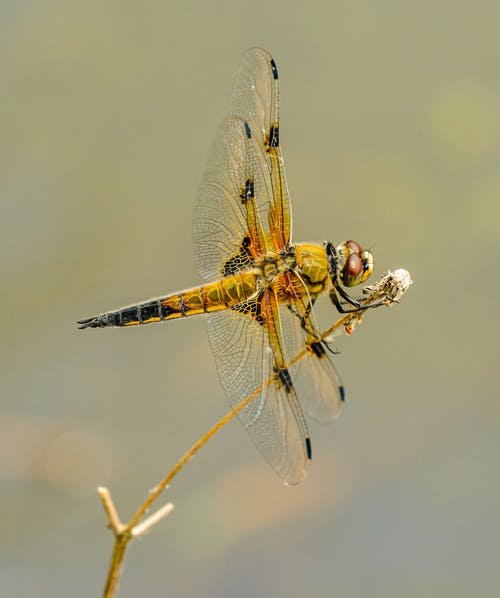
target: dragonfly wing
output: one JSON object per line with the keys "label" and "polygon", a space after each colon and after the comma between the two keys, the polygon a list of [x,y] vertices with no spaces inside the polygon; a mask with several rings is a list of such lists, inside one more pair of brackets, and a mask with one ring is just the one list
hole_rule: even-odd
{"label": "dragonfly wing", "polygon": [[253,149],[252,139],[248,138],[245,123],[236,117],[228,117],[220,126],[200,188],[193,218],[193,236],[195,261],[200,274],[205,278],[212,280],[253,265],[254,259],[266,251],[263,229],[256,208],[256,202],[267,195]]}
{"label": "dragonfly wing", "polygon": [[268,205],[262,206],[268,213],[268,223],[274,247],[277,251],[289,244],[291,236],[291,211],[284,167],[280,146],[279,107],[279,78],[276,63],[266,51],[260,48],[252,48],[244,54],[235,78],[231,103],[231,113],[246,122],[252,132],[256,148],[256,153],[260,159],[270,192]]}
{"label": "dragonfly wing", "polygon": [[[208,315],[208,331],[219,376],[228,400],[259,450],[286,484],[297,484],[305,478],[309,466],[311,449],[306,425],[290,379],[277,362],[275,343],[276,339],[275,330],[279,328],[279,311],[275,302],[271,307],[274,321],[272,330],[261,321],[262,298],[257,298],[240,305],[236,308]],[[240,403],[251,395],[255,396],[244,408],[238,411]],[[280,353],[282,348],[282,338],[278,339]]]}
{"label": "dragonfly wing", "polygon": [[290,207],[284,169],[279,146],[278,92],[277,68],[273,60],[264,50],[252,49],[245,53],[236,76],[232,97],[230,113],[220,127],[201,183],[193,219],[193,235],[195,262],[201,275],[210,280],[252,266],[254,259],[272,247],[277,250],[284,248],[290,240]]}
{"label": "dragonfly wing", "polygon": [[320,423],[329,423],[335,420],[340,414],[344,400],[344,387],[327,351],[321,342],[305,344],[307,353],[305,357],[289,368],[302,407],[306,414]]}
{"label": "dragonfly wing", "polygon": [[[285,344],[292,359],[289,369],[301,406],[306,414],[320,423],[328,423],[334,421],[340,414],[344,400],[344,388],[339,375],[332,362],[328,351],[320,340],[314,320],[314,313],[311,308],[307,310],[303,298],[298,298],[287,306],[282,307],[282,328]],[[295,361],[292,357],[302,352],[302,358]]]}

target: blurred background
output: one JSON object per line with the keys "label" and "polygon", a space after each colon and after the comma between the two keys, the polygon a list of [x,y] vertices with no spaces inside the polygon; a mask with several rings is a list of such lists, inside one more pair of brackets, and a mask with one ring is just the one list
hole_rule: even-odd
{"label": "blurred background", "polygon": [[[500,506],[500,406],[498,388],[500,201],[500,5],[496,2],[346,2],[119,2],[27,0],[0,3],[0,253],[2,326],[0,340],[0,590],[1,596],[100,596],[113,544],[95,488],[108,484],[124,520],[177,459],[227,410],[208,345],[203,318],[125,330],[77,331],[75,321],[115,307],[197,284],[191,249],[191,214],[215,128],[227,111],[233,75],[245,48],[261,44],[275,56],[281,74],[281,135],[293,207],[295,240],[358,240],[375,253],[377,278],[388,269],[407,268],[415,282],[398,307],[373,311],[351,337],[338,338],[336,363],[348,391],[343,415],[333,426],[310,425],[315,455],[307,482],[287,489],[259,455],[239,422],[232,422],[182,472],[164,498],[175,503],[175,513],[130,549],[119,597],[143,595],[200,596],[499,596]],[[325,327],[337,317],[327,299],[318,310]]]}

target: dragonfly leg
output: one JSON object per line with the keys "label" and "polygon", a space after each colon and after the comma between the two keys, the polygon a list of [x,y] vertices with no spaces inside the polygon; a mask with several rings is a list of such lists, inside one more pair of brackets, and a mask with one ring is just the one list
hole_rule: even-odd
{"label": "dragonfly leg", "polygon": [[[379,306],[388,300],[387,296],[383,296],[376,300],[368,303],[363,303],[350,297],[341,287],[333,287],[329,294],[330,299],[334,304],[339,312],[344,314],[351,313],[358,311],[363,311],[370,308]],[[352,306],[351,308],[347,308],[341,301],[338,296],[337,293],[341,296],[344,301]]]}
{"label": "dragonfly leg", "polygon": [[320,338],[317,332],[315,329],[310,317],[313,308],[314,300],[310,300],[306,305],[302,304],[301,306],[303,309],[299,310],[297,304],[289,303],[287,307],[291,312],[294,315],[299,319],[301,328],[303,329],[310,338]]}
{"label": "dragonfly leg", "polygon": [[292,314],[296,316],[299,319],[301,328],[307,335],[307,343],[315,353],[319,350],[315,347],[319,344],[323,345],[327,350],[336,355],[339,351],[332,349],[328,341],[320,337],[321,336],[315,328],[311,320],[311,314],[315,299],[311,299],[304,308],[302,314],[296,306],[298,305],[288,304],[288,308]]}

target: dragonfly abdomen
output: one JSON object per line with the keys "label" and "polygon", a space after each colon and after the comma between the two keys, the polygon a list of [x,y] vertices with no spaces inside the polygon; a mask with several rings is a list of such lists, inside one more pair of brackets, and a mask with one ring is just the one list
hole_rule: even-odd
{"label": "dragonfly abdomen", "polygon": [[115,327],[121,327],[151,323],[217,311],[223,310],[234,306],[246,300],[256,292],[256,274],[252,272],[245,272],[226,277],[218,281],[141,303],[125,307],[83,320],[79,321],[80,328]]}
{"label": "dragonfly abdomen", "polygon": [[174,308],[170,305],[162,305],[166,298],[158,298],[142,303],[125,307],[98,315],[92,318],[78,321],[80,329],[88,328],[109,327],[122,327],[126,326],[144,324],[166,320],[176,316]]}

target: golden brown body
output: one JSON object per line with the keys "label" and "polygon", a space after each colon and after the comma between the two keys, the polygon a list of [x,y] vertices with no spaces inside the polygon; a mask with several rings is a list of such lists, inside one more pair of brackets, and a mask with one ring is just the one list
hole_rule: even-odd
{"label": "golden brown body", "polygon": [[[314,299],[329,286],[329,279],[324,244],[301,243],[291,247],[285,254],[269,253],[256,262],[256,266],[224,277],[217,281],[136,304],[101,314],[86,324],[91,327],[126,326],[145,324],[218,311],[232,308],[243,313],[245,303],[257,298],[264,289],[274,289],[279,304],[287,304],[298,299],[303,301],[307,298]],[[249,316],[257,317],[261,312],[257,310],[246,310]]]}

